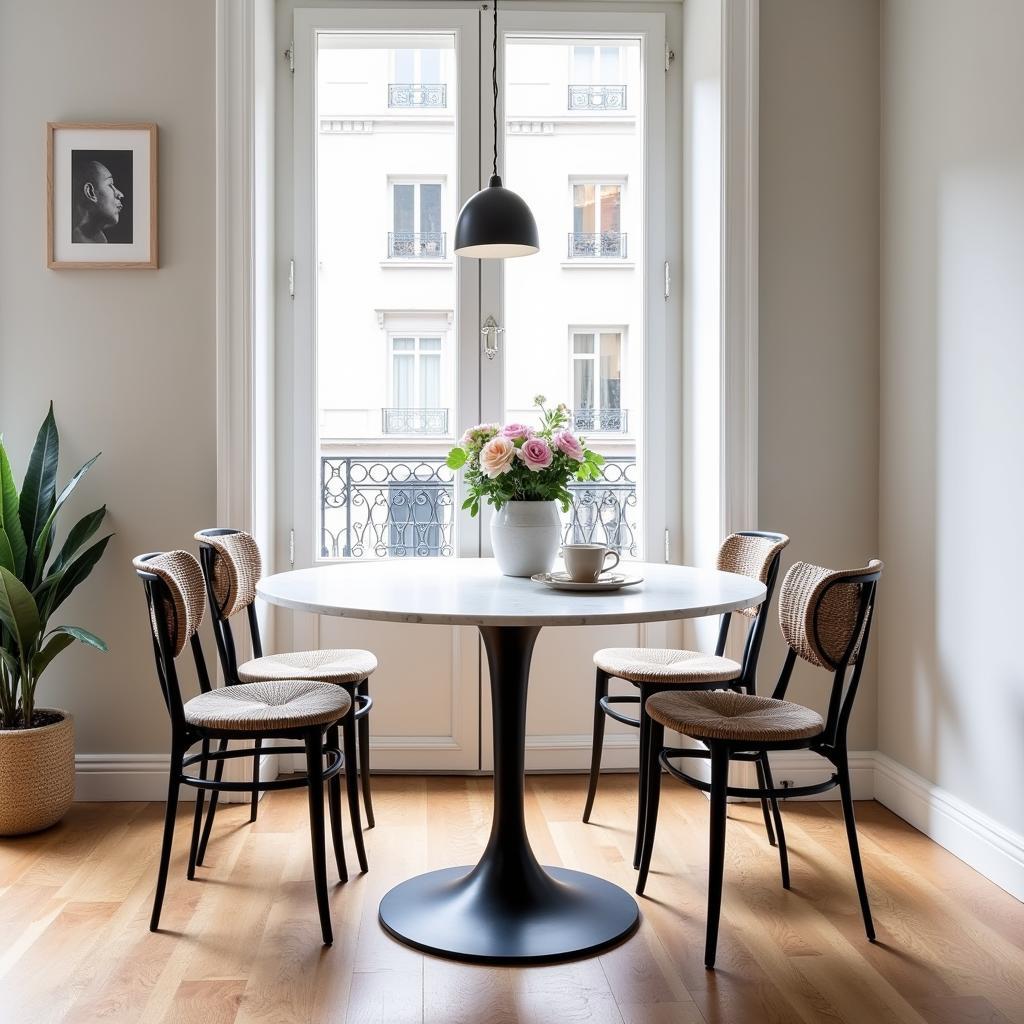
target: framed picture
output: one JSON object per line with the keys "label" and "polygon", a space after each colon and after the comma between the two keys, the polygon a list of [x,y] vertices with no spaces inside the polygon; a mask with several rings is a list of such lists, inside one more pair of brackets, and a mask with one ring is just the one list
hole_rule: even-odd
{"label": "framed picture", "polygon": [[47,266],[56,269],[153,269],[158,267],[157,232],[157,125],[150,123],[93,124],[49,123],[47,127]]}

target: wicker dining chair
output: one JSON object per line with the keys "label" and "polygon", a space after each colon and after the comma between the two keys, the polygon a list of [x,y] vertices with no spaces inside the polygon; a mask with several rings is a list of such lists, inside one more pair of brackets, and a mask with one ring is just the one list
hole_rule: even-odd
{"label": "wicker dining chair", "polygon": [[[648,697],[660,692],[716,689],[726,687],[755,693],[758,659],[781,556],[790,539],[785,534],[762,531],[742,531],[725,538],[718,552],[717,569],[746,575],[765,583],[767,593],[762,604],[738,612],[750,620],[741,663],[724,657],[731,621],[731,613],[722,617],[714,656],[686,650],[643,648],[606,648],[594,653],[596,672],[592,757],[588,790],[582,821],[589,822],[599,780],[606,717],[640,729]],[[645,812],[643,796],[646,791],[645,773],[648,759],[644,747],[644,733],[641,728],[640,773],[638,792],[638,815],[633,867],[638,867]],[[625,679],[638,689],[640,694],[608,695],[610,678]],[[763,789],[772,787],[771,769],[766,756],[756,759],[758,777]],[[762,799],[762,809],[769,843],[776,844],[768,798]],[[636,718],[617,709],[616,705],[636,705]],[[778,819],[777,807],[771,806],[772,814]]]}
{"label": "wicker dining chair", "polygon": [[[200,545],[200,557],[222,670],[227,685],[275,680],[308,679],[341,686],[352,700],[355,713],[343,722],[342,731],[347,796],[358,861],[362,871],[368,870],[359,807],[359,772],[368,827],[375,827],[370,785],[369,714],[373,703],[368,691],[368,679],[377,667],[377,659],[371,652],[357,649],[331,649],[264,655],[255,604],[256,586],[262,574],[262,557],[256,540],[244,531],[215,527],[194,534]],[[231,619],[244,610],[255,657],[238,665]],[[261,747],[258,740],[255,745],[250,821],[257,820],[257,786]],[[211,799],[210,817],[215,813],[216,805]],[[201,862],[205,847],[200,850]]]}
{"label": "wicker dining chair", "polygon": [[[875,935],[860,857],[848,765],[847,728],[866,656],[877,585],[884,564],[874,559],[865,568],[832,570],[801,562],[792,565],[782,584],[779,605],[780,626],[789,649],[772,698],[729,691],[657,694],[646,701],[647,807],[637,891],[641,895],[646,887],[656,829],[661,783],[661,767],[677,778],[710,794],[709,870],[705,965],[714,967],[720,915],[724,864],[727,797],[764,797],[763,785],[756,790],[728,785],[729,762],[741,755],[765,755],[772,750],[808,749],[830,761],[836,770],[824,783],[769,791],[771,799],[816,795],[839,786],[855,879],[867,937],[874,942]],[[798,657],[833,674],[826,716],[784,698]],[[693,756],[710,758],[710,785],[672,765],[672,759]],[[667,728],[701,741],[708,749],[664,748],[664,732]],[[790,888],[788,863],[782,855],[782,886]]]}
{"label": "wicker dining chair", "polygon": [[[157,932],[166,888],[180,785],[191,785],[197,792],[187,872],[189,880],[196,876],[205,793],[211,792],[211,804],[221,792],[249,792],[250,782],[222,782],[222,768],[226,759],[254,756],[254,747],[227,750],[230,740],[301,740],[301,744],[275,748],[280,752],[305,753],[307,771],[304,776],[257,782],[260,791],[305,787],[308,791],[314,881],[323,940],[329,946],[333,939],[327,890],[323,782],[328,783],[331,830],[339,878],[348,881],[340,824],[340,783],[337,777],[344,764],[338,742],[338,721],[351,718],[352,699],[341,687],[310,680],[274,681],[213,688],[198,634],[204,615],[204,581],[200,565],[189,552],[179,551],[143,553],[132,562],[145,587],[159,685],[171,722],[171,758],[164,828],[150,929]],[[200,692],[186,702],[182,698],[176,662],[187,646],[191,646]],[[201,842],[207,842],[213,817],[208,817]],[[216,765],[214,779],[207,778],[211,761]],[[198,764],[197,776],[185,770]],[[199,743],[199,752],[188,753]],[[210,750],[215,740],[219,749]]]}

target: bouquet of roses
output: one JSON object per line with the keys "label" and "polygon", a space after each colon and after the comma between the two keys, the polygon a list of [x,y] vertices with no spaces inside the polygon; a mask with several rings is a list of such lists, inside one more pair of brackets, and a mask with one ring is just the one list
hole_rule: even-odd
{"label": "bouquet of roses", "polygon": [[600,480],[603,457],[587,448],[584,439],[575,435],[568,427],[568,407],[563,403],[548,411],[543,394],[533,399],[540,412],[540,428],[536,430],[520,423],[499,424],[479,424],[466,431],[459,444],[448,453],[447,466],[453,470],[464,469],[468,495],[462,506],[477,516],[482,498],[498,509],[510,501],[559,501],[564,512],[569,510],[572,500],[568,485],[571,480]]}

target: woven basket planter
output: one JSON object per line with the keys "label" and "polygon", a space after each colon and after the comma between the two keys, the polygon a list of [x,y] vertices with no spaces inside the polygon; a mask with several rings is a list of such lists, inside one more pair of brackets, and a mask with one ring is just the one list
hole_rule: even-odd
{"label": "woven basket planter", "polygon": [[74,732],[72,716],[61,709],[37,709],[63,715],[62,720],[39,728],[0,731],[0,836],[18,835],[42,830],[58,822],[71,806],[74,794]]}

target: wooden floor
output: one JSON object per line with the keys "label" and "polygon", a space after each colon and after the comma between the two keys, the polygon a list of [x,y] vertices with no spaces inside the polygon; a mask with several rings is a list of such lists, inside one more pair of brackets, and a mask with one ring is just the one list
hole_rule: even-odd
{"label": "wooden floor", "polygon": [[[253,827],[240,804],[224,808],[200,880],[186,882],[184,859],[191,807],[182,810],[161,934],[148,933],[162,804],[77,804],[62,824],[38,836],[0,840],[0,1020],[5,1024],[56,1022],[351,1022],[505,1024],[514,1022],[666,1024],[847,1021],[973,1024],[1024,1020],[1024,907],[875,803],[858,804],[865,868],[880,942],[871,946],[864,939],[838,803],[792,803],[785,808],[794,889],[781,890],[775,851],[767,846],[757,806],[731,805],[719,967],[713,974],[703,968],[707,803],[697,792],[667,782],[641,929],[629,942],[602,956],[563,966],[517,969],[461,966],[415,953],[386,937],[376,921],[377,900],[395,882],[426,869],[475,861],[487,835],[490,805],[489,779],[376,777],[374,783],[377,828],[366,833],[371,872],[331,889],[336,945],[321,947],[312,886],[304,791],[269,794]],[[604,777],[591,826],[579,822],[585,784],[581,776],[529,777],[527,805],[532,843],[543,862],[581,868],[633,888],[631,854],[635,780],[627,776]]]}

